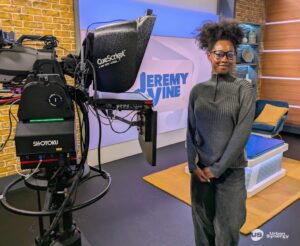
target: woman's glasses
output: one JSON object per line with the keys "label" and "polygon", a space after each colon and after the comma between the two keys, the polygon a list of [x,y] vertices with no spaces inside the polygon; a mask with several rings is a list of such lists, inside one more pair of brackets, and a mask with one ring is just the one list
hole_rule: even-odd
{"label": "woman's glasses", "polygon": [[234,60],[234,59],[236,55],[237,54],[233,51],[229,51],[225,52],[221,50],[214,50],[216,51],[211,51],[211,53],[213,53],[216,59],[219,60],[221,60],[226,54],[227,59],[230,60]]}

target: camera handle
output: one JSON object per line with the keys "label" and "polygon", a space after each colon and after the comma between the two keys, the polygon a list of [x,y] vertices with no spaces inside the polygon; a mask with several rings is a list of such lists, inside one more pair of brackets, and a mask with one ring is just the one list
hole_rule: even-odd
{"label": "camera handle", "polygon": [[17,44],[22,45],[22,42],[23,44],[24,40],[35,41],[40,41],[45,43],[44,48],[45,49],[49,49],[51,50],[57,47],[58,46],[58,42],[55,36],[49,35],[42,36],[36,35],[22,35],[16,42]]}
{"label": "camera handle", "polygon": [[34,41],[44,41],[46,40],[42,38],[45,36],[33,35],[22,35],[16,42],[20,44],[22,44],[22,42],[26,39]]}

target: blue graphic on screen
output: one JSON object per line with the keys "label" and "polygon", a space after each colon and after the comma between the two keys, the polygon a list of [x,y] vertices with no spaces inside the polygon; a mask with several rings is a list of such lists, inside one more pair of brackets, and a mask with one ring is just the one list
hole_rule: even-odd
{"label": "blue graphic on screen", "polygon": [[166,99],[167,98],[171,98],[180,97],[181,85],[182,84],[186,84],[188,75],[190,75],[188,73],[164,74],[147,74],[143,71],[140,75],[140,89],[136,91],[139,92],[143,92],[143,93],[147,92],[147,94],[153,99],[153,103],[155,107],[159,101],[160,98]]}
{"label": "blue graphic on screen", "polygon": [[[90,0],[79,0],[80,28],[84,30],[92,23],[97,22],[101,22],[112,21],[117,19],[126,20],[134,20],[143,15],[146,9],[152,9],[154,13],[157,17],[152,34],[156,36],[164,36],[177,37],[194,38],[196,29],[206,21],[217,21],[218,17],[216,14],[191,10],[180,8],[160,5],[152,3],[148,3],[131,0],[104,1]],[[91,28],[95,28],[100,25],[95,25]]]}

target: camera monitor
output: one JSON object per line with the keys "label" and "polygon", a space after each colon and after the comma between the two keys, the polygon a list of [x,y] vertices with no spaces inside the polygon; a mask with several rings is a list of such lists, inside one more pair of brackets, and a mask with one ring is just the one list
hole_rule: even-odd
{"label": "camera monitor", "polygon": [[157,112],[152,110],[146,110],[144,117],[144,121],[142,118],[142,125],[138,137],[139,143],[145,158],[150,165],[155,166],[156,164],[156,158],[157,138]]}

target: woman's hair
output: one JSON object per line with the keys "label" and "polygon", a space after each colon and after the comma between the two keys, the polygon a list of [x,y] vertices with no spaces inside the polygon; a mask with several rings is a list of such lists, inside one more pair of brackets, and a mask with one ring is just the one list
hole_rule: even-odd
{"label": "woman's hair", "polygon": [[227,40],[231,41],[236,51],[236,49],[238,44],[242,43],[242,39],[244,36],[243,30],[239,26],[237,22],[229,21],[223,21],[219,22],[210,22],[206,23],[201,27],[197,30],[197,34],[196,39],[200,48],[206,51],[211,51],[217,41],[222,40]]}

